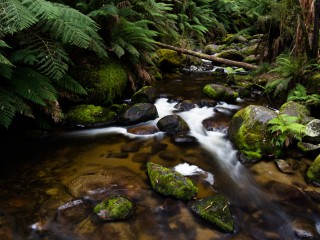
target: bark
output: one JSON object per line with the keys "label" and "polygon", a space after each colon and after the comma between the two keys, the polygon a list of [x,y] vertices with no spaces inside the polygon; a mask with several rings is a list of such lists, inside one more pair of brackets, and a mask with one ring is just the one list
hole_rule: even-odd
{"label": "bark", "polygon": [[314,22],[314,27],[312,43],[312,53],[311,57],[312,59],[316,59],[318,55],[319,43],[319,27],[320,9],[320,0],[316,0],[314,4],[315,4]]}
{"label": "bark", "polygon": [[213,61],[214,62],[221,63],[226,65],[239,67],[247,69],[256,69],[259,67],[256,65],[230,60],[229,59],[219,58],[214,56],[201,53],[186,49],[180,48],[173,46],[165,44],[158,42],[155,43],[155,44],[160,47],[169,49],[174,50],[178,52],[196,57],[204,59]]}

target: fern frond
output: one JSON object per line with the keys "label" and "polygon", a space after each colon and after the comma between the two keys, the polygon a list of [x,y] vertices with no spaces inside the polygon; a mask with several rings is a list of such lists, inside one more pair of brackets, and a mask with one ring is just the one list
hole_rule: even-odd
{"label": "fern frond", "polygon": [[59,8],[56,7],[52,2],[44,0],[23,0],[22,3],[24,5],[28,8],[29,11],[33,13],[35,17],[41,20],[44,19],[53,19],[59,17]]}
{"label": "fern frond", "polygon": [[56,101],[58,93],[51,83],[50,79],[39,73],[29,68],[18,68],[14,73],[11,80],[11,84],[12,84],[16,93],[23,98],[27,100],[43,106],[47,105],[46,101]]}
{"label": "fern frond", "polygon": [[86,95],[87,93],[87,91],[76,81],[70,76],[69,75],[65,75],[63,78],[55,80],[54,83],[58,85],[60,87],[64,89],[75,93],[80,94]]}
{"label": "fern frond", "polygon": [[117,16],[119,13],[118,9],[115,5],[111,4],[105,4],[100,8],[89,13],[88,16],[91,17],[96,17],[101,16],[105,17],[112,16]]}
{"label": "fern frond", "polygon": [[8,91],[2,90],[0,88],[0,125],[5,126],[3,127],[8,128],[11,123],[13,118],[14,118],[16,111],[16,109],[14,105],[14,98],[13,94]]}
{"label": "fern frond", "polygon": [[33,13],[29,11],[29,9],[24,6],[20,1],[16,0],[0,0],[0,17],[1,15],[0,28],[1,32],[0,35],[12,34],[21,30],[26,29],[38,22],[38,20],[34,15]]}

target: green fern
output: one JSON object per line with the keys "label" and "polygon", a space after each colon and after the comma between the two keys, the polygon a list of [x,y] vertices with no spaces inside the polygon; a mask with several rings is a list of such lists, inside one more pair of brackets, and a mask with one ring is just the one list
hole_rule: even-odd
{"label": "green fern", "polygon": [[299,123],[299,118],[294,116],[290,116],[285,114],[280,114],[275,118],[271,119],[268,123],[268,131],[272,133],[273,134],[273,138],[272,140],[275,145],[280,147],[284,146],[288,147],[293,140],[295,139],[301,141],[303,136],[305,135],[305,125]]}

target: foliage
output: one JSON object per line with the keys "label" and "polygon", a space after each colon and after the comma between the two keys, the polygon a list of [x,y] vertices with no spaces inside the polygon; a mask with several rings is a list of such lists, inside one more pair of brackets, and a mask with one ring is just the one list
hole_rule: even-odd
{"label": "foliage", "polygon": [[54,3],[43,0],[0,0],[0,7],[1,16],[0,29],[0,92],[1,96],[0,105],[0,125],[8,128],[17,112],[28,117],[35,117],[35,107],[41,108],[44,113],[50,116],[56,122],[60,120],[62,115],[58,100],[59,96],[62,93],[67,96],[66,91],[82,94],[86,94],[86,91],[77,82],[67,75],[68,69],[71,62],[69,55],[67,51],[67,47],[73,46],[94,51],[101,57],[107,56],[103,42],[97,32],[99,28],[93,20],[77,11],[62,4]]}
{"label": "foliage", "polygon": [[282,54],[277,58],[276,63],[276,67],[269,71],[270,73],[274,72],[280,75],[280,78],[273,81],[268,82],[264,91],[268,94],[273,93],[273,96],[281,95],[286,93],[294,87],[299,83],[302,83],[307,74],[310,72],[311,65],[307,63],[305,58],[301,57],[296,58],[292,56]]}
{"label": "foliage", "polygon": [[318,94],[313,94],[309,95],[307,92],[306,88],[302,85],[301,84],[297,84],[297,85],[294,89],[289,92],[287,99],[287,101],[293,101],[304,102],[307,104],[317,105],[320,104],[320,95]]}
{"label": "foliage", "polygon": [[291,116],[290,116],[286,114],[279,114],[277,117],[272,119],[268,121],[268,131],[272,133],[273,137],[272,141],[275,146],[279,146],[280,147],[284,146],[288,147],[293,140],[297,140],[301,141],[305,133],[305,125],[299,123],[299,117]]}

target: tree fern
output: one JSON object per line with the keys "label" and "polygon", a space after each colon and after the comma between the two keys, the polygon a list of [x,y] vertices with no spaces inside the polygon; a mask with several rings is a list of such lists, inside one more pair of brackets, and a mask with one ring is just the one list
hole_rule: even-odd
{"label": "tree fern", "polygon": [[30,27],[36,23],[38,22],[38,20],[31,11],[18,0],[0,0],[0,11],[1,15],[0,28],[0,36],[4,36],[6,34],[12,34],[16,32]]}

